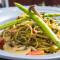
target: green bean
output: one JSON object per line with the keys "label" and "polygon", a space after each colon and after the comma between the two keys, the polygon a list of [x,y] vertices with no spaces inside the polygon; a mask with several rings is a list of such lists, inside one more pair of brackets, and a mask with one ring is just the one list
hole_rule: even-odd
{"label": "green bean", "polygon": [[22,22],[22,21],[27,19],[27,17],[26,17],[19,19],[6,23],[2,25],[0,25],[0,30],[2,30],[6,28],[14,25],[15,24]]}
{"label": "green bean", "polygon": [[41,17],[53,17],[60,16],[60,13],[49,13],[51,14],[46,14]]}

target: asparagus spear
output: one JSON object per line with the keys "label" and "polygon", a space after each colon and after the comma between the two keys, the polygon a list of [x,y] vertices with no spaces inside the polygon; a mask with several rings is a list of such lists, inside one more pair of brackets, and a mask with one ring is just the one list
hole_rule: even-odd
{"label": "asparagus spear", "polygon": [[57,37],[53,32],[42,19],[36,15],[32,12],[29,12],[29,10],[25,8],[20,4],[18,3],[14,3],[19,9],[26,13],[38,24],[45,32],[51,39],[54,43],[56,45],[60,48],[60,41]]}
{"label": "asparagus spear", "polygon": [[6,23],[0,26],[0,30],[2,30],[15,24],[22,22],[22,21],[27,19],[27,17],[25,17],[20,19],[19,19]]}
{"label": "asparagus spear", "polygon": [[60,16],[60,13],[49,13],[51,14],[46,14],[41,17],[51,17]]}

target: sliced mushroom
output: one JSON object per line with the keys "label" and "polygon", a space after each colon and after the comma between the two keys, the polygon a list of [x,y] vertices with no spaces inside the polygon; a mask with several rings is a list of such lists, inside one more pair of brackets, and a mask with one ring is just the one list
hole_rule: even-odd
{"label": "sliced mushroom", "polygon": [[36,51],[36,49],[34,47],[30,46],[32,51]]}
{"label": "sliced mushroom", "polygon": [[27,46],[21,46],[23,47],[17,48],[15,46],[15,50],[18,51],[22,51],[28,48],[25,47]]}
{"label": "sliced mushroom", "polygon": [[36,5],[31,5],[29,8],[30,13],[31,11],[31,10],[38,16],[41,18],[43,18],[39,15],[41,14],[34,8]]}
{"label": "sliced mushroom", "polygon": [[10,37],[4,37],[4,41],[9,42],[10,41]]}
{"label": "sliced mushroom", "polygon": [[31,53],[31,49],[32,48],[28,47],[24,50],[17,51],[13,51],[12,53],[19,54],[25,55],[29,53],[30,51]]}
{"label": "sliced mushroom", "polygon": [[56,45],[52,45],[52,47],[51,47],[53,51],[58,50],[58,47]]}
{"label": "sliced mushroom", "polygon": [[13,52],[13,48],[10,46],[8,45],[10,44],[6,42],[3,47],[3,50],[9,52]]}
{"label": "sliced mushroom", "polygon": [[57,53],[60,52],[60,48],[57,52]]}
{"label": "sliced mushroom", "polygon": [[31,47],[28,47],[24,50],[18,50],[17,52],[16,47],[13,47],[9,46],[9,43],[5,43],[3,47],[3,50],[9,52],[16,54],[20,54],[25,55],[29,53],[30,51],[31,53]]}
{"label": "sliced mushroom", "polygon": [[60,26],[60,22],[58,22],[58,26]]}

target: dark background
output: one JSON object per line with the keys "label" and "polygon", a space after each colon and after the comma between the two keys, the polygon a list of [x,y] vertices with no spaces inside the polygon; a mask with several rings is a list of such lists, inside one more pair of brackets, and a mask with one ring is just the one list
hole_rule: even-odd
{"label": "dark background", "polygon": [[60,5],[60,0],[9,0],[9,4],[10,6],[14,6],[14,2],[18,2],[23,5],[31,5],[35,4],[39,5],[43,2],[45,2],[46,7],[47,6]]}

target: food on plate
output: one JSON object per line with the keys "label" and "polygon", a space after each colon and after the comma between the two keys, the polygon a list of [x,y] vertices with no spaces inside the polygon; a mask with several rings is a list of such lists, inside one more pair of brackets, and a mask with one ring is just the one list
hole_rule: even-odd
{"label": "food on plate", "polygon": [[45,12],[43,12],[39,13],[34,7],[36,7],[34,5],[30,6],[29,9],[24,8],[23,6],[17,3],[15,3],[16,6],[24,12],[23,14],[22,12],[22,15],[17,17],[17,19],[13,21],[6,23],[2,25],[0,25],[0,30],[4,30],[0,33],[0,47],[2,50],[16,54],[29,55],[44,55],[49,54],[56,53],[60,51],[60,25],[59,20],[54,19],[51,17],[56,16],[60,16],[60,14],[56,13],[49,14],[45,14]]}

